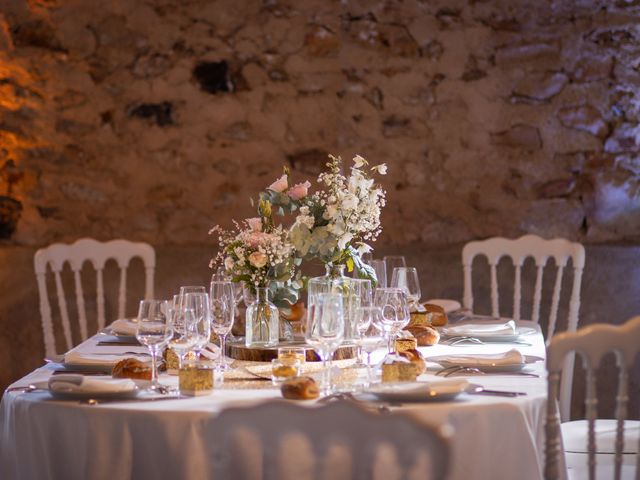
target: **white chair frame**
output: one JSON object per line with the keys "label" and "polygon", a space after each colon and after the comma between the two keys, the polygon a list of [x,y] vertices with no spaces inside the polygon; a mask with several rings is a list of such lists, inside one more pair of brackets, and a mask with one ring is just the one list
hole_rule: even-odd
{"label": "white chair frame", "polygon": [[[585,327],[576,332],[567,332],[559,334],[552,338],[547,350],[548,390],[547,415],[545,430],[546,437],[545,448],[545,480],[561,479],[559,456],[561,452],[560,425],[556,402],[552,400],[557,398],[560,378],[565,358],[574,352],[580,353],[587,373],[586,382],[587,392],[585,402],[588,427],[587,444],[589,479],[594,480],[596,471],[596,447],[595,424],[597,413],[597,401],[595,368],[599,365],[604,355],[611,351],[615,352],[619,370],[618,388],[616,396],[616,430],[614,472],[614,480],[619,480],[622,468],[624,441],[624,422],[627,416],[628,406],[628,373],[633,367],[636,356],[640,351],[640,316],[636,316],[620,326],[598,324]],[[640,479],[640,454],[636,462],[636,480]]]}
{"label": "white chair frame", "polygon": [[47,289],[46,278],[47,266],[50,266],[54,276],[62,326],[67,350],[73,347],[69,314],[61,277],[64,264],[68,262],[74,275],[75,288],[79,327],[82,341],[88,337],[86,311],[80,273],[85,262],[90,261],[96,271],[97,321],[99,330],[105,327],[105,298],[103,282],[103,271],[107,260],[115,259],[120,270],[120,279],[118,299],[118,318],[123,318],[125,314],[126,292],[126,270],[132,258],[139,257],[143,260],[145,271],[145,298],[153,298],[155,263],[155,251],[149,244],[131,242],[123,239],[101,242],[88,238],[82,238],[71,244],[54,244],[38,250],[33,258],[40,300],[40,307],[46,356],[56,355],[55,338],[53,331],[52,313]]}
{"label": "white chair frame", "polygon": [[[535,235],[526,235],[516,239],[509,239],[497,237],[481,241],[468,242],[462,250],[462,259],[464,279],[463,307],[473,312],[472,266],[475,256],[485,255],[490,267],[492,316],[500,317],[497,269],[500,260],[506,256],[510,257],[515,268],[513,308],[512,318],[517,321],[521,319],[521,304],[522,300],[521,275],[524,262],[529,257],[534,259],[537,271],[533,298],[532,321],[539,324],[542,298],[542,283],[544,269],[550,257],[554,259],[557,270],[552,297],[546,339],[551,338],[555,332],[560,301],[563,274],[570,258],[572,260],[573,278],[569,307],[567,331],[574,332],[579,324],[580,293],[585,260],[585,250],[581,244],[559,238],[547,240]],[[570,355],[565,366],[561,389],[561,411],[563,420],[568,420],[570,415],[574,357]]]}
{"label": "white chair frame", "polygon": [[[303,433],[310,443],[316,459],[323,457],[330,446],[340,443],[348,448],[352,456],[352,470],[350,478],[361,479],[372,478],[376,445],[391,444],[395,449],[398,463],[403,470],[403,479],[420,452],[426,452],[430,457],[431,475],[420,477],[436,480],[445,479],[448,468],[450,427],[437,428],[422,424],[419,420],[403,415],[393,415],[375,414],[347,401],[339,401],[320,407],[302,406],[282,401],[270,401],[251,407],[241,407],[224,410],[212,423],[209,439],[209,445],[213,471],[208,478],[234,478],[234,467],[237,463],[230,451],[233,436],[243,428],[256,434],[262,445],[262,478],[266,480],[277,480],[279,473],[277,454],[283,440],[288,434]],[[317,469],[314,478],[321,478]]]}

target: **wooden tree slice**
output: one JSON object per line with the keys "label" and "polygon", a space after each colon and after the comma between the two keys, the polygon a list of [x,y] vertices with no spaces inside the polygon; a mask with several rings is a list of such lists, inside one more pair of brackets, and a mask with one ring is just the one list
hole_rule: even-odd
{"label": "wooden tree slice", "polygon": [[[289,346],[304,347],[306,352],[306,361],[315,362],[322,361],[313,349],[307,345],[301,342],[281,342],[278,346],[270,347],[256,347],[248,348],[242,343],[233,343],[229,342],[225,346],[227,356],[237,360],[263,362],[269,362],[273,359],[277,358],[277,352],[279,347]],[[358,349],[353,345],[343,345],[336,350],[333,360],[344,360],[354,358]]]}

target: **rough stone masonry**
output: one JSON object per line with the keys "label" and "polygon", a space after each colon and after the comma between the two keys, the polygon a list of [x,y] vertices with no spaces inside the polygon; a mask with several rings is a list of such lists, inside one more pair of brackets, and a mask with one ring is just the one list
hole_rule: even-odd
{"label": "rough stone masonry", "polygon": [[637,241],[640,237],[640,161],[639,156],[640,2],[636,0],[404,0],[389,1],[265,0],[0,0],[0,241],[6,244],[40,245],[90,236],[100,239],[122,237],[167,245],[206,244],[209,226],[252,214],[249,198],[271,183],[288,164],[298,180],[314,179],[330,151],[347,159],[357,152],[377,163],[389,163],[383,244],[400,245],[416,242],[432,246],[494,235],[517,236],[526,232],[565,237],[587,243]]}

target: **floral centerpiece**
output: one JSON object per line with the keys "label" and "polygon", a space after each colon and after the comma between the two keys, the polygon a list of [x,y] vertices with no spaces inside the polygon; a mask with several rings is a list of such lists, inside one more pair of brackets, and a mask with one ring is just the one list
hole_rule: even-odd
{"label": "floral centerpiece", "polygon": [[[274,226],[270,220],[270,215],[246,219],[242,224],[234,222],[235,230],[225,230],[216,225],[209,234],[218,233],[219,252],[209,266],[223,266],[225,271],[232,281],[244,283],[246,298],[255,297],[247,312],[247,345],[272,345],[277,343],[279,337],[286,337],[291,334],[280,328],[279,316],[276,306],[289,307],[297,302],[300,286],[294,277],[296,264],[300,262],[294,257],[295,247],[289,242],[289,232],[281,226]],[[268,211],[269,206],[261,201],[259,208],[260,212]]]}
{"label": "floral centerpiece", "polygon": [[327,164],[328,171],[321,173],[318,177],[318,183],[325,188],[308,195],[311,184],[307,182],[289,187],[289,172],[285,169],[285,174],[259,195],[261,200],[277,208],[278,213],[283,214],[287,212],[296,213],[294,222],[290,229],[290,240],[295,248],[297,256],[304,260],[316,259],[327,265],[346,265],[348,270],[357,269],[359,276],[375,279],[375,271],[361,260],[361,254],[371,251],[370,242],[375,241],[381,230],[380,218],[381,210],[385,204],[385,192],[370,176],[371,172],[386,175],[386,165],[382,164],[370,167],[367,161],[359,155],[355,156],[348,176],[342,173],[342,161],[340,157],[329,155],[330,160]]}

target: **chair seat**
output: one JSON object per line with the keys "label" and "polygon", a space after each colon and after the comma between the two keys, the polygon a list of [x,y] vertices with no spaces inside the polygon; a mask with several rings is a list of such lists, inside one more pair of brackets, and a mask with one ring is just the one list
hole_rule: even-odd
{"label": "chair seat", "polygon": [[[568,480],[584,480],[589,478],[589,471],[587,466],[583,464],[581,466],[574,468],[569,467],[567,472],[568,474]],[[597,464],[596,467],[595,478],[599,480],[602,479],[614,479],[614,469],[613,464],[609,465],[605,465]],[[621,470],[620,480],[636,480],[635,472],[636,466],[623,464]],[[600,456],[598,456],[598,460],[600,460]]]}
{"label": "chair seat", "polygon": [[[588,420],[579,420],[562,423],[561,428],[563,442],[565,452],[578,453],[585,453],[588,451],[587,444]],[[597,419],[595,423],[596,445],[596,454],[615,454],[616,420],[601,419]],[[640,435],[640,421],[625,420],[624,425],[624,445],[623,454],[638,454],[638,446]]]}

